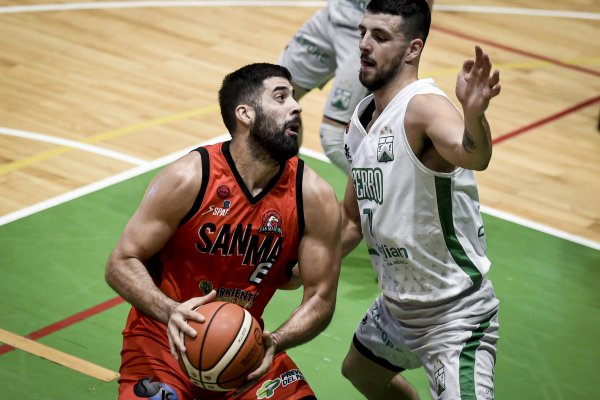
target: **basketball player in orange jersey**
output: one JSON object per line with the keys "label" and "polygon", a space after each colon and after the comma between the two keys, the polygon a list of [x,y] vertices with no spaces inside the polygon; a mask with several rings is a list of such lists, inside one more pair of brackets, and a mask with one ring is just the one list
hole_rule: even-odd
{"label": "basketball player in orange jersey", "polygon": [[[231,135],[231,141],[198,148],[165,168],[152,181],[138,209],[128,223],[107,263],[106,278],[111,287],[133,305],[125,325],[119,385],[119,400],[139,399],[134,390],[137,384],[146,377],[169,387],[172,400],[213,399],[315,399],[314,393],[285,350],[311,340],[328,325],[334,311],[341,256],[340,237],[341,218],[337,199],[331,187],[297,157],[301,107],[294,99],[290,73],[286,68],[270,64],[251,64],[227,75],[219,92],[219,101],[224,122]],[[193,385],[179,367],[175,349],[186,351],[178,335],[179,330],[193,337],[196,333],[185,320],[205,321],[193,309],[208,302],[222,300],[242,305],[263,325],[262,314],[277,288],[296,285],[291,278],[294,267],[304,289],[301,304],[277,330],[264,333],[266,351],[262,364],[248,376],[251,386],[242,393],[207,392]]]}

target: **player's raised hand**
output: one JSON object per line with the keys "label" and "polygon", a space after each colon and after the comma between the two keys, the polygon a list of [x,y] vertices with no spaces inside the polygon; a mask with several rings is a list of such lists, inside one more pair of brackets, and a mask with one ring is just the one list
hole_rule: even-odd
{"label": "player's raised hand", "polygon": [[169,339],[170,353],[177,359],[179,358],[177,349],[182,352],[186,351],[184,344],[179,335],[180,331],[184,332],[187,336],[196,337],[196,332],[187,322],[187,320],[192,320],[200,322],[204,322],[204,317],[195,311],[194,310],[201,305],[208,303],[214,300],[216,296],[216,291],[212,290],[208,295],[201,297],[195,297],[177,305],[171,312],[167,327],[167,334]]}
{"label": "player's raised hand", "polygon": [[456,94],[457,98],[462,104],[465,113],[474,113],[471,115],[480,115],[484,113],[488,106],[491,99],[500,93],[501,87],[499,83],[500,79],[498,69],[490,76],[492,65],[488,55],[479,46],[475,46],[475,60],[470,59],[464,62],[462,69],[458,76],[456,86]]}

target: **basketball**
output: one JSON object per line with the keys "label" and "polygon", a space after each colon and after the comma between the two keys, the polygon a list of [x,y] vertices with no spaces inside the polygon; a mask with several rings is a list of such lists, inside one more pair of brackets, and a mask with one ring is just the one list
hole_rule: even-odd
{"label": "basketball", "polygon": [[195,339],[180,332],[180,336],[186,348],[186,353],[179,353],[179,363],[182,369],[188,376],[192,383],[204,389],[215,391],[229,391],[245,384],[247,375],[258,367],[262,360],[264,353],[264,348],[261,327],[248,311],[241,307],[231,303],[216,301],[198,307],[195,311],[205,316],[205,322],[188,321],[189,325],[197,331]]}

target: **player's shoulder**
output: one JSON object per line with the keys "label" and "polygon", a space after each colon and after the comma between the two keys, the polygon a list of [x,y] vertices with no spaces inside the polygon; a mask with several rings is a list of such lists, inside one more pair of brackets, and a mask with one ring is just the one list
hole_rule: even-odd
{"label": "player's shoulder", "polygon": [[305,203],[308,201],[315,201],[315,202],[331,200],[336,198],[335,192],[329,183],[312,169],[311,167],[304,163],[304,167],[302,181],[302,191]]}
{"label": "player's shoulder", "polygon": [[197,151],[192,151],[168,165],[157,175],[156,180],[162,181],[166,185],[172,190],[192,190],[201,184],[202,172],[202,162],[200,153]]}

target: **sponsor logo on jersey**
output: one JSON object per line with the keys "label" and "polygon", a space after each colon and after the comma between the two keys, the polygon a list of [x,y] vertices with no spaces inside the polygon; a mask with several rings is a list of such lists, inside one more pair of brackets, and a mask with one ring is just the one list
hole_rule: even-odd
{"label": "sponsor logo on jersey", "polygon": [[275,394],[275,390],[279,387],[281,383],[281,379],[276,379],[274,380],[269,380],[265,381],[257,391],[256,394],[258,399],[266,399],[270,398]]}
{"label": "sponsor logo on jersey", "polygon": [[395,160],[394,159],[393,146],[393,142],[394,136],[383,136],[379,138],[378,142],[377,155],[377,160],[380,162],[387,162]]}
{"label": "sponsor logo on jersey", "polygon": [[273,210],[269,210],[263,215],[262,220],[262,225],[259,229],[259,233],[274,234],[284,234],[281,228],[282,222],[281,216],[278,211]]}
{"label": "sponsor logo on jersey", "polygon": [[[215,301],[223,301],[239,305],[245,308],[251,308],[254,300],[260,293],[254,293],[237,288],[223,288],[216,288],[216,296]],[[198,285],[203,295],[208,295],[214,288],[212,281],[202,280]]]}
{"label": "sponsor logo on jersey", "polygon": [[237,288],[219,288],[215,290],[217,293],[215,301],[222,301],[240,305],[241,307],[248,308],[252,307],[254,299],[258,296],[259,293],[254,293]]}
{"label": "sponsor logo on jersey", "polygon": [[221,185],[217,188],[216,192],[217,196],[224,199],[230,196],[231,193],[229,187],[226,185]]}
{"label": "sponsor logo on jersey", "polygon": [[205,215],[209,214],[220,217],[224,217],[227,216],[230,210],[231,205],[231,201],[229,200],[225,200],[222,207],[218,207],[214,205],[209,205],[208,209],[201,214],[201,215]]}
{"label": "sponsor logo on jersey", "polygon": [[293,369],[285,372],[280,375],[281,382],[284,387],[294,382],[301,380],[305,380],[305,379],[302,373],[297,369]]}
{"label": "sponsor logo on jersey", "polygon": [[358,200],[371,200],[380,205],[383,204],[383,174],[380,168],[352,168],[352,176],[354,185]]}
{"label": "sponsor logo on jersey", "polygon": [[331,106],[339,110],[348,110],[352,96],[352,92],[348,90],[341,88],[336,88],[333,94],[331,102],[330,101]]}
{"label": "sponsor logo on jersey", "polygon": [[323,64],[328,64],[330,57],[323,49],[313,42],[309,40],[305,37],[301,35],[296,35],[294,39],[300,46],[304,48],[309,55],[316,59]]}
{"label": "sponsor logo on jersey", "polygon": [[446,387],[445,386],[445,370],[444,366],[438,358],[433,364],[434,376],[436,387],[436,392],[439,397],[443,391],[444,392]]}

